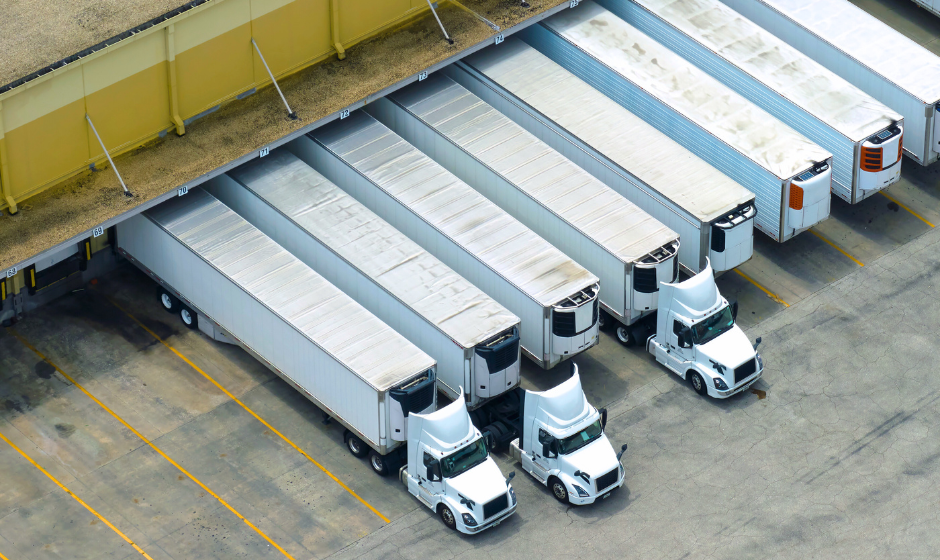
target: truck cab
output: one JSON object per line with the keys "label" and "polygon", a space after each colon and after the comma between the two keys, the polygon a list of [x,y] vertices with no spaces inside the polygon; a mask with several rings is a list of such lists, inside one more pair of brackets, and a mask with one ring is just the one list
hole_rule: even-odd
{"label": "truck cab", "polygon": [[516,497],[510,482],[513,476],[504,477],[489,453],[484,439],[471,422],[462,391],[460,397],[449,405],[427,414],[409,414],[407,429],[407,465],[400,470],[400,478],[410,493],[430,509],[438,514],[445,525],[462,533],[475,534],[498,524],[513,514],[517,505]]}
{"label": "truck cab", "polygon": [[756,350],[757,344],[752,345],[736,323],[737,305],[730,305],[719,292],[709,263],[703,271],[684,282],[662,285],[656,334],[647,341],[647,350],[655,356],[656,360],[689,382],[699,394],[723,399],[747,389],[761,377],[764,363]]}
{"label": "truck cab", "polygon": [[551,489],[553,496],[560,501],[576,505],[589,504],[606,497],[615,489],[623,485],[625,473],[619,461],[627,447],[623,446],[619,454],[615,452],[604,431],[606,420],[606,410],[599,410],[589,404],[583,392],[576,366],[572,363],[572,376],[560,385],[543,392],[525,391],[520,417],[522,421],[521,437],[510,444],[510,455],[520,462],[524,470]]}

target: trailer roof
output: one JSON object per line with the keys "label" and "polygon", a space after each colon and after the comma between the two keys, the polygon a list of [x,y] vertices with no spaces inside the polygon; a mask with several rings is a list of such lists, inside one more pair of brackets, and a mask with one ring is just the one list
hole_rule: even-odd
{"label": "trailer roof", "polygon": [[[910,39],[873,16],[845,0],[754,0],[785,16],[823,40],[919,99],[927,105],[940,101],[940,57]],[[931,15],[924,12],[926,18],[933,19]]]}
{"label": "trailer roof", "polygon": [[466,89],[444,75],[436,74],[421,82],[417,82],[389,96],[408,111],[512,184],[529,197],[624,263],[633,263],[678,240],[676,233],[599,180],[585,171]]}
{"label": "trailer roof", "polygon": [[377,121],[363,111],[356,111],[346,119],[334,122],[310,133],[312,137],[397,201],[410,209],[424,221],[457,244],[543,306],[551,306],[597,283],[595,276]]}
{"label": "trailer roof", "polygon": [[471,348],[519,324],[520,319],[291,153],[281,148],[263,159],[254,160],[229,172],[238,182],[399,300],[464,348]]}
{"label": "trailer roof", "polygon": [[859,142],[903,119],[899,114],[794,48],[717,0],[631,0],[634,4],[659,17],[671,26],[822,121],[854,142]]}
{"label": "trailer roof", "polygon": [[819,162],[827,160],[831,154],[660,44],[593,2],[587,1],[576,9],[566,10],[546,20],[542,24],[609,68],[660,100],[782,180],[788,179]]}
{"label": "trailer roof", "polygon": [[308,339],[376,389],[382,391],[395,387],[435,365],[434,360],[230,209],[202,189],[196,188],[183,197],[175,198],[146,212],[150,219]]}
{"label": "trailer roof", "polygon": [[501,46],[480,51],[462,60],[469,66],[482,73],[543,115],[588,145],[594,148],[639,180],[703,222],[708,223],[755,199],[755,195],[661,132],[601,93],[535,49],[518,39],[509,37]]}

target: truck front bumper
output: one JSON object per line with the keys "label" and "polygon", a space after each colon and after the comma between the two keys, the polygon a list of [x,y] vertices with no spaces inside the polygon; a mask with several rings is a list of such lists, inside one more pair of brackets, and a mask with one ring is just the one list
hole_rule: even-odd
{"label": "truck front bumper", "polygon": [[748,389],[762,377],[763,370],[761,369],[754,375],[739,385],[731,388],[725,391],[720,391],[712,389],[712,397],[719,399],[725,399]]}
{"label": "truck front bumper", "polygon": [[468,527],[461,522],[463,521],[458,521],[458,528],[460,532],[468,534],[475,534],[499,524],[515,512],[517,504],[514,504],[499,514],[488,520],[484,523],[473,527]]}
{"label": "truck front bumper", "polygon": [[604,499],[610,496],[613,491],[622,487],[625,480],[625,470],[621,467],[620,479],[615,484],[600,492],[594,495],[586,497],[578,497],[575,492],[573,495],[569,490],[569,502],[573,505],[588,505]]}

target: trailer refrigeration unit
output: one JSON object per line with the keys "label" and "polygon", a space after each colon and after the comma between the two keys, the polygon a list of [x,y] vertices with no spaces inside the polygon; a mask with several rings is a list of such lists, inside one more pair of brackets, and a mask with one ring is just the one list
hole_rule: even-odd
{"label": "trailer refrigeration unit", "polygon": [[280,148],[266,157],[247,163],[207,183],[205,189],[436,360],[437,388],[451,400],[457,399],[463,387],[470,410],[518,386],[520,377],[519,319],[502,306],[289,152]]}
{"label": "trailer refrigeration unit", "polygon": [[355,111],[348,117],[320,128],[287,145],[292,152],[386,221],[521,319],[521,352],[546,370],[597,344],[599,279],[363,111]]}
{"label": "trailer refrigeration unit", "polygon": [[[903,116],[905,125],[903,150],[920,165],[930,165],[940,156],[940,58],[863,10],[844,0],[721,0],[744,17],[768,31]],[[875,148],[871,158],[880,155],[890,162],[891,156]]]}
{"label": "trailer refrigeration unit", "polygon": [[673,140],[605,96],[519,39],[509,38],[503,44],[480,51],[447,68],[443,72],[583,169],[601,180],[678,234],[681,242],[678,255],[680,264],[690,275],[703,270],[709,260],[717,272],[729,270],[750,259],[753,253],[753,228],[756,211],[753,194]]}
{"label": "trailer refrigeration unit", "polygon": [[[426,464],[407,464],[415,448],[434,455],[442,463],[459,466],[444,474],[446,480],[429,497],[409,487],[416,497],[439,514],[446,525],[470,534],[494,525],[513,514],[517,504],[511,487],[482,446],[482,436],[478,430],[466,429],[460,438],[449,441],[431,437],[461,419],[469,426],[469,415],[462,399],[436,413],[435,361],[204,190],[195,188],[187,194],[117,224],[117,250],[157,282],[159,300],[167,311],[178,313],[185,324],[217,340],[242,347],[347,429],[346,446],[357,457],[369,456],[369,464],[378,474],[423,472]],[[415,429],[409,428],[410,419],[421,418]]]}
{"label": "trailer refrigeration unit", "polygon": [[755,194],[757,207],[756,228],[782,243],[828,217],[830,208],[831,154],[677,55],[595,3],[588,1],[519,32],[520,37],[545,55],[666,134]]}
{"label": "trailer refrigeration unit", "polygon": [[632,326],[655,314],[659,284],[678,279],[678,235],[635,205],[444,75],[436,74],[370,104],[367,110],[381,122],[566,254],[598,276],[602,324],[616,324],[617,337],[623,344],[633,344]]}
{"label": "trailer refrigeration unit", "polygon": [[744,97],[833,154],[831,192],[852,205],[901,179],[903,117],[717,0],[598,0],[598,3],[636,28],[683,57]]}

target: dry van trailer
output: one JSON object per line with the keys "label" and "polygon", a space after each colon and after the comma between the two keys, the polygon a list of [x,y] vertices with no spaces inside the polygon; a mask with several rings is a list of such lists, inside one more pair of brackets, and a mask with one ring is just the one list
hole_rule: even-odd
{"label": "dry van trailer", "polygon": [[264,158],[251,161],[203,185],[206,190],[437,361],[437,387],[453,401],[458,398],[463,387],[469,410],[520,385],[519,321],[517,317],[285,149],[278,149]]}
{"label": "dry van trailer", "polygon": [[363,111],[356,111],[344,119],[320,128],[288,145],[292,152],[374,212],[520,318],[522,352],[540,366],[547,369],[597,344],[598,280],[595,276]]}
{"label": "dry van trailer", "polygon": [[522,31],[520,37],[545,55],[666,134],[755,194],[758,211],[755,226],[776,241],[783,242],[828,217],[830,204],[831,154],[603,8],[590,0]]}
{"label": "dry van trailer", "polygon": [[935,15],[940,16],[940,0],[913,0],[916,4],[925,9],[929,11]]}
{"label": "dry van trailer", "polygon": [[623,1],[597,0],[601,5],[633,26],[694,64],[750,101],[832,153],[832,193],[852,205],[900,180],[902,152],[903,117],[717,0],[633,0]]}
{"label": "dry van trailer", "polygon": [[902,115],[905,123],[904,151],[920,165],[928,165],[940,158],[940,119],[937,114],[940,108],[940,57],[929,51],[861,9],[844,0],[721,0],[731,8]]}
{"label": "dry van trailer", "polygon": [[435,361],[204,190],[198,188],[116,225],[118,251],[159,284],[160,301],[168,311],[178,311],[189,328],[199,328],[214,338],[238,344],[380,455],[396,455],[406,443],[405,423],[408,413],[436,410]]}
{"label": "dry van trailer", "polygon": [[443,72],[586,171],[592,174],[680,235],[679,264],[691,275],[703,271],[708,261],[717,272],[729,270],[750,259],[753,253],[753,228],[756,211],[753,194],[670,138],[520,40],[512,37],[502,45],[480,51],[447,68]]}
{"label": "dry van trailer", "polygon": [[[660,282],[674,282],[678,277],[679,238],[677,234],[446,76],[437,74],[375,102],[367,110],[381,122],[552,244],[600,278],[599,298],[602,309],[622,327],[627,327],[656,312]],[[629,341],[628,328],[617,328],[618,335],[624,343]]]}

